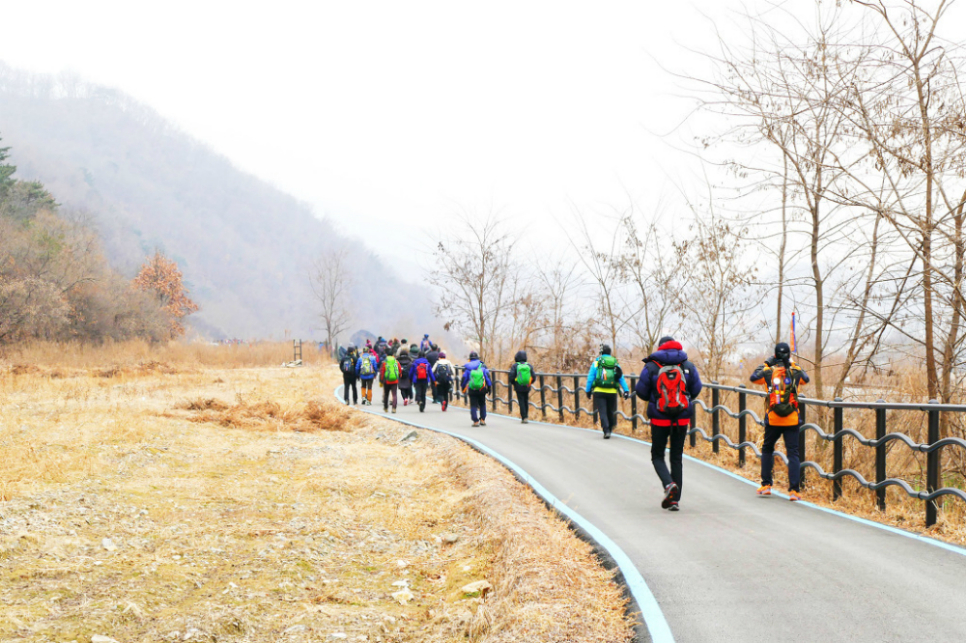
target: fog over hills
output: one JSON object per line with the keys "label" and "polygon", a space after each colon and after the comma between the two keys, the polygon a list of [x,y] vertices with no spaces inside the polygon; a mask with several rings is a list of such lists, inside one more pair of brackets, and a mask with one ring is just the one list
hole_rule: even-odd
{"label": "fog over hills", "polygon": [[[67,210],[84,211],[98,230],[112,266],[133,277],[145,257],[158,248],[176,260],[201,311],[189,318],[189,326],[206,337],[282,338],[287,331],[293,337],[321,337],[315,302],[306,276],[314,256],[328,247],[347,242],[329,223],[316,217],[309,207],[254,176],[236,169],[230,161],[173,126],[150,108],[115,90],[88,84],[70,75],[50,76],[20,72],[0,63],[0,134],[21,179],[41,180]],[[360,241],[352,244],[354,330],[361,328],[384,334],[440,333],[440,325],[433,315],[428,289],[403,282]]]}

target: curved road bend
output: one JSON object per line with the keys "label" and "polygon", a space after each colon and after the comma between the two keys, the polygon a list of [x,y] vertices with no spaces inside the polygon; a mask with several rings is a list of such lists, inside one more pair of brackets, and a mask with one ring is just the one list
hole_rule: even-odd
{"label": "curved road bend", "polygon": [[[966,550],[943,548],[778,497],[758,498],[754,487],[719,470],[685,461],[683,494],[679,513],[661,510],[662,487],[651,467],[649,445],[626,439],[603,440],[599,432],[533,423],[522,425],[519,420],[491,414],[485,427],[472,428],[467,409],[452,406],[445,414],[431,403],[423,414],[414,406],[398,406],[397,418],[475,440],[519,466],[543,486],[612,539],[632,560],[657,600],[676,641],[966,641]],[[380,405],[370,408],[382,415]]]}

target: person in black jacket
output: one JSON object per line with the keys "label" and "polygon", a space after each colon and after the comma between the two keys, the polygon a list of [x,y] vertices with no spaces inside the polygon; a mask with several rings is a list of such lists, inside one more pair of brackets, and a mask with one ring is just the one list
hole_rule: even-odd
{"label": "person in black jacket", "polygon": [[521,350],[516,353],[514,364],[510,367],[509,375],[513,391],[508,394],[512,395],[515,391],[519,404],[522,424],[528,423],[529,405],[529,393],[534,381],[534,375],[535,371],[531,365],[527,362],[527,356],[526,351]]}
{"label": "person in black jacket", "polygon": [[340,360],[340,370],[343,375],[344,400],[346,405],[349,405],[350,389],[352,394],[353,404],[358,404],[358,398],[357,377],[355,368],[358,357],[355,345],[350,345],[343,356]]}
{"label": "person in black jacket", "polygon": [[413,400],[414,396],[413,391],[413,384],[410,378],[409,371],[414,361],[408,349],[398,351],[397,359],[400,367],[400,374],[398,388],[403,401],[403,405],[407,406],[409,402]]}
{"label": "person in black jacket", "polygon": [[[429,352],[425,356],[433,370],[439,357],[439,347],[435,344],[431,344],[431,348]],[[439,403],[439,397],[437,391],[437,382],[433,381],[432,384],[432,403],[435,404]]]}

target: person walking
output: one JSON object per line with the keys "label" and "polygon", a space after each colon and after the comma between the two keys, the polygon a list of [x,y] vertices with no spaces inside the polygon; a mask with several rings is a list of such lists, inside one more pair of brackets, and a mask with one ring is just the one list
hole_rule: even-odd
{"label": "person walking", "polygon": [[398,388],[403,401],[403,405],[406,406],[413,400],[413,384],[409,373],[413,360],[407,348],[398,352],[397,359],[400,369],[400,376]]}
{"label": "person walking", "polygon": [[424,412],[426,404],[426,396],[427,390],[435,380],[432,367],[427,359],[424,351],[420,351],[417,358],[413,363],[410,368],[409,374],[415,390],[415,396],[420,412]]}
{"label": "person walking", "polygon": [[368,345],[365,350],[358,360],[356,366],[356,373],[359,378],[361,385],[363,399],[362,405],[371,405],[372,401],[372,384],[378,372],[379,366],[379,360],[372,351],[372,347]]}
{"label": "person walking", "polygon": [[770,357],[752,373],[750,379],[753,383],[765,385],[768,393],[766,400],[767,409],[761,459],[761,485],[756,493],[762,496],[770,496],[773,482],[774,450],[779,437],[783,439],[788,461],[789,501],[801,500],[800,483],[801,473],[800,468],[799,437],[801,426],[804,422],[804,407],[800,407],[798,397],[800,387],[810,382],[808,375],[792,360],[789,344],[782,342],[775,346],[774,355]]}
{"label": "person walking", "polygon": [[340,360],[339,364],[343,377],[344,401],[347,406],[349,403],[351,390],[353,404],[358,404],[358,395],[356,365],[357,356],[356,347],[350,344],[346,350],[344,355]]}
{"label": "person walking", "polygon": [[[694,413],[693,401],[700,393],[702,386],[698,370],[689,360],[681,344],[668,335],[660,339],[657,350],[647,357],[635,390],[636,396],[647,403],[647,416],[650,420],[652,435],[651,457],[655,471],[664,487],[664,496],[661,507],[678,512],[683,484],[683,449],[690,421]],[[670,442],[670,472],[665,459],[665,452]]]}
{"label": "person walking", "polygon": [[453,364],[446,357],[446,352],[439,352],[438,358],[434,370],[433,368],[437,395],[440,401],[442,411],[445,412],[448,407],[454,374]]}
{"label": "person walking", "polygon": [[431,342],[429,338],[429,333],[423,335],[424,336],[419,345],[419,350],[425,352],[429,350],[431,345]]}
{"label": "person walking", "polygon": [[522,424],[528,424],[529,404],[529,393],[532,387],[534,379],[534,370],[527,360],[527,355],[526,351],[522,350],[517,352],[514,359],[515,363],[510,367],[509,376],[513,390],[516,394],[520,410],[521,420]]}
{"label": "person walking", "polygon": [[397,358],[404,352],[408,352],[409,348],[409,343],[407,338],[403,338],[396,348],[394,353]]}
{"label": "person walking", "polygon": [[585,391],[588,398],[592,398],[594,409],[597,413],[602,430],[604,439],[609,439],[617,423],[617,408],[618,390],[626,400],[629,396],[629,390],[621,368],[616,358],[612,354],[611,347],[605,344],[601,348],[601,354],[592,364],[588,373]]}
{"label": "person walking", "polygon": [[396,413],[397,405],[397,390],[400,377],[400,366],[398,361],[393,355],[388,355],[382,362],[380,366],[379,376],[383,389],[383,408],[384,412],[388,411],[390,395],[392,403],[392,413]]}
{"label": "person walking", "polygon": [[[426,354],[426,358],[430,365],[431,369],[435,369],[435,365],[439,357],[439,347],[435,344],[431,344],[430,349]],[[434,405],[439,403],[437,392],[437,384],[434,380],[431,384],[432,401]]]}
{"label": "person walking", "polygon": [[488,370],[475,351],[470,353],[469,360],[464,366],[464,370],[461,380],[461,389],[469,397],[472,427],[485,426],[487,412],[486,407],[487,395],[492,386],[492,381]]}

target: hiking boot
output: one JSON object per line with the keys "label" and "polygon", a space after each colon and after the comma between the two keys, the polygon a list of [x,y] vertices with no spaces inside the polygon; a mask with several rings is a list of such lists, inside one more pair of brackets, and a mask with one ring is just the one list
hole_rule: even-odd
{"label": "hiking boot", "polygon": [[611,431],[605,431],[603,435],[603,439],[610,439],[611,433]]}
{"label": "hiking boot", "polygon": [[675,498],[678,491],[678,486],[676,483],[672,482],[665,487],[665,496],[661,504],[662,508],[667,509],[677,505]]}
{"label": "hiking boot", "polygon": [[772,489],[771,485],[763,485],[758,488],[757,493],[760,496],[770,496]]}
{"label": "hiking boot", "polygon": [[444,412],[447,410],[447,403],[443,401],[441,410]]}
{"label": "hiking boot", "polygon": [[392,413],[395,414],[397,411],[396,407],[393,407],[392,409]]}
{"label": "hiking boot", "polygon": [[676,501],[672,501],[669,506],[668,509],[670,511],[675,512],[679,511],[679,503]]}
{"label": "hiking boot", "polygon": [[480,421],[480,425],[482,426],[486,426],[486,421],[481,419]]}
{"label": "hiking boot", "polygon": [[472,426],[475,427],[479,427],[480,425],[480,423],[478,422],[473,422]]}
{"label": "hiking boot", "polygon": [[801,500],[801,493],[797,490],[788,490],[788,499],[793,502]]}
{"label": "hiking boot", "polygon": [[404,404],[402,405],[407,406],[408,404],[408,399],[404,399]]}
{"label": "hiking boot", "polygon": [[384,409],[384,413],[388,412],[388,406],[384,406],[383,411]]}

